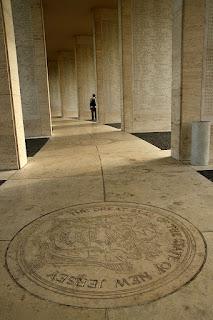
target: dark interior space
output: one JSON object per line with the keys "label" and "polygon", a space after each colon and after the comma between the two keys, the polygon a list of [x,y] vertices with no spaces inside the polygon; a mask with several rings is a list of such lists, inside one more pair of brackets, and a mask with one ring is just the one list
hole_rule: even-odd
{"label": "dark interior space", "polygon": [[209,180],[213,182],[213,170],[201,170],[203,171],[198,171],[198,173],[199,173],[203,176]]}
{"label": "dark interior space", "polygon": [[49,139],[50,138],[38,138],[34,139],[27,139],[25,140],[26,142],[27,155],[28,157],[32,157],[40,151],[42,147],[46,144]]}
{"label": "dark interior space", "polygon": [[170,150],[171,148],[171,132],[151,132],[149,133],[134,133],[135,136],[144,140],[161,149],[162,150]]}

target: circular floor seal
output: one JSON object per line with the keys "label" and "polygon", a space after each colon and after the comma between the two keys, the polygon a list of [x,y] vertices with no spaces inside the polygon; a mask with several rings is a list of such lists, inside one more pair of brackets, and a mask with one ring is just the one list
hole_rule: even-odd
{"label": "circular floor seal", "polygon": [[123,203],[100,203],[87,205],[71,207],[48,214],[34,221],[22,229],[14,238],[9,245],[7,253],[7,262],[8,268],[14,279],[24,288],[36,296],[62,304],[90,308],[112,308],[147,303],[173,292],[191,280],[200,271],[205,260],[206,251],[204,241],[199,231],[190,223],[174,213],[152,206]]}

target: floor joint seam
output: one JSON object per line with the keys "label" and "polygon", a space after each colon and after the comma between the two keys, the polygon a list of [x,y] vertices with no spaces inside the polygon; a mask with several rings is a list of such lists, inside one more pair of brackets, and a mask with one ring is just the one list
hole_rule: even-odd
{"label": "floor joint seam", "polygon": [[109,320],[109,313],[108,309],[105,309],[105,320]]}
{"label": "floor joint seam", "polygon": [[[16,179],[6,180],[9,181],[21,181],[36,180],[56,180],[65,179],[76,178],[81,179],[79,178],[85,177],[85,176],[81,175],[82,176],[65,176],[50,178],[51,177],[43,178],[24,178]],[[100,175],[94,175],[90,174],[92,175],[86,175],[86,178],[87,177],[98,178],[102,176]]]}
{"label": "floor joint seam", "polygon": [[213,231],[213,230],[208,230],[204,231],[200,231],[203,233],[212,233]]}
{"label": "floor joint seam", "polygon": [[104,175],[102,162],[98,147],[96,144],[96,148],[100,163],[101,167],[102,179],[103,185],[103,189],[104,203],[106,200],[106,193],[105,184]]}

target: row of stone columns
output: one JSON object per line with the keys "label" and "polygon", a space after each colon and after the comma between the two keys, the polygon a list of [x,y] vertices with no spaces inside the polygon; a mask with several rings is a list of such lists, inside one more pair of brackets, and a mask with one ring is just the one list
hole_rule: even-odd
{"label": "row of stone columns", "polygon": [[[121,122],[123,130],[129,132],[149,132],[172,131],[172,157],[181,160],[189,160],[191,151],[191,130],[193,121],[213,120],[213,75],[212,52],[213,46],[212,29],[213,5],[211,0],[119,0],[118,5],[118,12],[114,9],[94,9],[93,14],[93,37],[94,59],[92,55],[92,41],[79,36],[76,45],[76,53],[78,100],[78,113],[81,119],[89,118],[88,104],[89,96],[93,91],[98,93],[98,116],[101,123]],[[81,43],[81,49],[79,43],[84,41],[84,54]],[[93,61],[95,61],[95,69],[92,68]],[[85,56],[90,57],[88,61]],[[91,77],[95,74],[95,79]]]}
{"label": "row of stone columns", "polygon": [[[172,69],[172,5],[171,0],[164,0],[156,2],[155,0],[120,0],[118,9],[93,9],[93,42],[91,37],[77,36],[75,45],[76,59],[69,71],[69,77],[64,78],[64,73],[68,71],[68,66],[65,71],[63,67],[65,59],[58,59],[61,88],[61,105],[62,115],[69,116],[66,111],[69,104],[69,111],[73,108],[70,103],[74,101],[80,119],[89,119],[89,98],[93,92],[97,93],[98,107],[98,118],[101,123],[117,123],[122,122],[122,129],[128,132],[136,132],[171,131],[171,103]],[[77,91],[78,103],[71,93],[71,86],[68,91],[70,100],[66,107],[63,99],[66,94],[62,91],[70,85]],[[71,82],[71,72],[77,73],[77,85]],[[66,52],[71,60],[72,52]],[[50,70],[50,75],[55,73]],[[48,69],[51,69],[51,62]]]}
{"label": "row of stone columns", "polygon": [[101,123],[121,122],[123,130],[129,132],[172,131],[172,156],[177,159],[190,160],[191,136],[192,121],[213,120],[213,72],[212,55],[213,45],[212,30],[213,5],[211,0],[119,0],[118,9],[93,9],[93,36],[75,36],[75,50],[64,52],[59,52],[57,61],[49,61],[49,82],[47,72],[47,62],[41,0],[10,0],[0,0],[1,28],[0,36],[1,58],[0,106],[1,114],[0,169],[14,169],[22,167],[26,162],[26,153],[24,139],[24,129],[26,137],[42,137],[51,135],[50,101],[53,116],[69,117],[90,118],[89,99],[92,93],[96,93],[98,102],[98,118]]}
{"label": "row of stone columns", "polygon": [[61,93],[62,113],[63,117],[78,117],[77,94],[76,68],[75,56],[75,52],[73,51],[69,51],[71,52],[61,52],[59,56],[59,61],[58,59],[59,67],[60,87]]}
{"label": "row of stone columns", "polygon": [[93,40],[92,36],[75,36],[75,50],[70,51],[58,52],[58,60],[52,60],[48,61],[50,92],[51,105],[53,117],[59,117],[68,118],[70,117],[88,120],[90,116],[89,112],[89,99],[92,93],[96,93],[96,86],[94,66],[94,59]]}
{"label": "row of stone columns", "polygon": [[[120,70],[119,44],[118,25],[118,13],[116,9],[95,9],[93,12],[93,36],[75,36],[75,48],[73,51],[59,52],[57,61],[49,61],[50,92],[52,96],[52,108],[54,116],[61,115],[64,117],[78,117],[84,120],[90,118],[89,99],[93,93],[97,93],[98,107],[98,118],[101,123],[110,123],[121,122],[121,93]],[[61,101],[61,111],[58,106],[59,96]],[[57,94],[54,92],[57,86]],[[58,74],[58,79],[55,75]],[[59,71],[56,72],[57,67]],[[58,87],[57,83],[61,85]]]}
{"label": "row of stone columns", "polygon": [[76,36],[75,43],[76,68],[77,76],[77,89],[78,109],[78,113],[79,119],[86,120],[90,119],[89,108],[89,99],[93,93],[96,93],[96,81],[94,63],[94,59],[93,40],[92,36]]}

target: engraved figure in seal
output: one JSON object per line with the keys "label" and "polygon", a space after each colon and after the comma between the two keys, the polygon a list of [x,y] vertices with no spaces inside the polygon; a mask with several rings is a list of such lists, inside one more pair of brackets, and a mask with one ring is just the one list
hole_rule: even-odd
{"label": "engraved figure in seal", "polygon": [[46,263],[50,263],[54,265],[71,265],[100,266],[118,272],[127,272],[134,271],[132,261],[143,258],[147,260],[152,259],[152,257],[160,255],[163,243],[159,244],[159,238],[160,234],[157,233],[157,226],[146,219],[141,219],[138,215],[133,219],[126,216],[114,218],[112,223],[112,217],[103,216],[98,218],[79,218],[65,219],[57,218],[52,221],[52,226],[48,231],[46,235],[39,235],[37,242],[34,244],[37,251],[36,259],[32,261],[32,268],[38,268]]}

